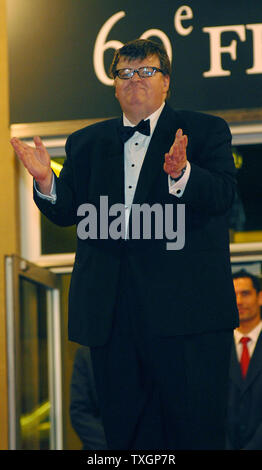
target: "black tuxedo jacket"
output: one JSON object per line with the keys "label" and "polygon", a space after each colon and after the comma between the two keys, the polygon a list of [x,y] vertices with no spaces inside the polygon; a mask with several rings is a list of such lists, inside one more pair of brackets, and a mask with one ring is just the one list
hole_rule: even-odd
{"label": "black tuxedo jacket", "polygon": [[262,408],[261,404],[262,386],[262,332],[259,337],[249,365],[247,375],[245,380],[242,379],[240,367],[237,357],[235,344],[232,349],[230,372],[229,397],[227,423],[227,450],[234,450],[244,449],[249,450],[262,450]]}
{"label": "black tuxedo jacket", "polygon": [[[128,260],[129,271],[136,283],[136,293],[142,305],[144,318],[152,334],[169,335],[179,335],[233,328],[237,326],[238,317],[232,280],[229,253],[228,224],[227,215],[234,199],[235,187],[235,169],[231,151],[231,136],[227,124],[220,118],[190,111],[174,111],[166,105],[161,114],[151,140],[142,166],[134,198],[133,204],[172,204],[175,222],[177,204],[185,204],[185,244],[182,250],[166,250],[166,238],[146,240],[78,240],[76,256],[71,282],[69,298],[69,339],[88,346],[101,345],[107,341],[111,328],[118,287],[121,260],[124,256]],[[99,204],[101,195],[108,196],[109,206],[118,203],[124,204],[124,147],[119,135],[120,119],[111,119],[82,129],[69,136],[66,146],[67,158],[59,178],[56,178],[57,202],[53,204],[34,196],[39,209],[52,221],[63,226],[77,224],[81,218],[77,216],[77,209],[81,204],[90,203],[96,207],[99,221]],[[163,170],[164,154],[169,151],[178,128],[188,135],[187,155],[191,165],[191,173],[182,198],[169,194],[167,174]]]}

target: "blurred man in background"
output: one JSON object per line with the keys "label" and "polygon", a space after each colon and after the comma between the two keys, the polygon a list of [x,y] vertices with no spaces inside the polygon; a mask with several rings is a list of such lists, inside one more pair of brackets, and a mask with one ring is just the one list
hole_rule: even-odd
{"label": "blurred man in background", "polygon": [[240,324],[234,333],[234,344],[232,352],[230,371],[230,380],[228,414],[227,425],[227,449],[233,449],[262,450],[262,332],[261,310],[262,300],[262,294],[259,278],[244,270],[233,273],[233,278],[239,314]]}

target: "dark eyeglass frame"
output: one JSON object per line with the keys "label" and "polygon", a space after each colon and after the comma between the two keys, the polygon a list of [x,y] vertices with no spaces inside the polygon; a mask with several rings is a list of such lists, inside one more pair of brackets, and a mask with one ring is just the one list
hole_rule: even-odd
{"label": "dark eyeglass frame", "polygon": [[[155,75],[156,72],[160,72],[164,74],[163,70],[162,70],[159,68],[151,66],[142,66],[144,67],[140,67],[137,69],[128,68],[128,67],[116,70],[115,69],[114,77],[118,76],[117,77],[124,80],[128,80],[132,78],[136,72],[140,78],[150,78]],[[148,69],[152,70],[152,74],[147,76],[141,76],[141,71],[146,69]],[[119,72],[123,71],[125,70],[129,70],[130,76],[126,77],[123,77],[119,76]]]}

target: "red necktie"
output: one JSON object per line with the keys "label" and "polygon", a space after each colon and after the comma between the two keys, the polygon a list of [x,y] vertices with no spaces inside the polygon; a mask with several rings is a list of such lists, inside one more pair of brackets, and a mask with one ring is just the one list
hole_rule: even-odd
{"label": "red necktie", "polygon": [[249,351],[247,345],[247,344],[250,340],[250,338],[248,337],[242,337],[240,341],[241,342],[243,346],[242,353],[240,361],[240,365],[243,379],[247,378],[246,377],[247,372],[250,360]]}

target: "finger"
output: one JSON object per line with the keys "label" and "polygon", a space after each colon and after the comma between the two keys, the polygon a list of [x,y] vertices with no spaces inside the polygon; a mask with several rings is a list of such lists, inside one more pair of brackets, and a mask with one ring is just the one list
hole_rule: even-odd
{"label": "finger", "polygon": [[23,143],[20,139],[16,138],[12,138],[11,141],[10,141],[13,147],[13,148],[18,149],[20,149],[24,147]]}
{"label": "finger", "polygon": [[24,142],[17,138],[12,138],[10,142],[15,149],[27,151],[33,151],[34,149],[30,146]]}
{"label": "finger", "polygon": [[25,144],[20,140],[16,138],[13,138],[11,141],[12,147],[13,145],[14,150],[19,158],[22,159],[23,159],[28,150],[28,147],[30,150],[30,147]]}
{"label": "finger", "polygon": [[172,163],[174,161],[174,157],[173,154],[167,153],[165,155],[165,162],[168,163]]}
{"label": "finger", "polygon": [[179,142],[179,156],[183,158],[184,158],[186,150],[185,143],[184,139],[181,139]]}
{"label": "finger", "polygon": [[182,143],[178,143],[174,145],[171,153],[169,153],[170,157],[170,160],[174,162],[177,162],[184,158],[185,152],[183,146],[180,144]]}
{"label": "finger", "polygon": [[40,137],[39,136],[35,136],[34,139],[34,141],[39,158],[41,162],[41,163],[45,165],[50,163],[50,156],[47,150]]}
{"label": "finger", "polygon": [[186,145],[187,147],[188,138],[186,134],[183,134],[183,133],[182,129],[178,129],[176,133],[175,138],[173,145],[176,143],[180,143],[178,142],[183,141]]}
{"label": "finger", "polygon": [[172,145],[170,148],[169,153],[172,153],[173,151],[174,145],[178,143],[178,139],[180,138],[182,134],[182,130],[180,129],[179,128],[176,132],[173,144]]}
{"label": "finger", "polygon": [[178,129],[176,132],[173,144],[172,145],[169,150],[169,153],[172,153],[173,152],[173,148],[176,143],[177,145],[178,140],[180,137],[181,135],[182,137],[182,129]]}
{"label": "finger", "polygon": [[169,154],[174,156],[176,161],[181,159],[186,158],[187,137],[188,136],[183,136],[183,137],[176,140],[172,147],[172,152],[168,152],[171,153]]}
{"label": "finger", "polygon": [[37,147],[41,147],[45,148],[44,147],[43,143],[40,137],[39,136],[35,136],[33,139],[36,146]]}
{"label": "finger", "polygon": [[183,136],[179,141],[178,143],[180,154],[181,154],[185,155],[186,153],[187,142],[188,142],[187,136]]}
{"label": "finger", "polygon": [[36,151],[37,150],[39,151],[41,156],[47,155],[46,154],[46,148],[43,143],[40,137],[39,136],[35,136],[33,139],[36,147]]}
{"label": "finger", "polygon": [[184,137],[183,132],[181,128],[179,128],[176,132],[174,141],[171,147],[170,148],[169,153],[172,153],[175,146],[181,144],[179,143],[183,141],[185,136]]}

